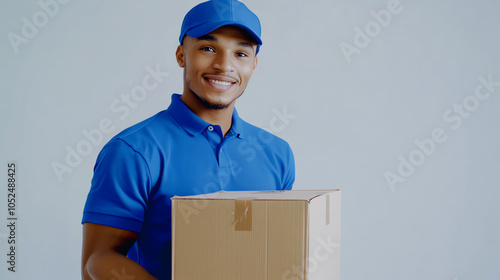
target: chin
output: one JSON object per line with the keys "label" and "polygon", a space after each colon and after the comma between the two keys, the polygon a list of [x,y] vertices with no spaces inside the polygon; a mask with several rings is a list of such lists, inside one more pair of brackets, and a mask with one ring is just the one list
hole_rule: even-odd
{"label": "chin", "polygon": [[193,92],[195,94],[194,95],[203,106],[209,109],[218,110],[222,110],[228,108],[234,101],[234,100],[230,102],[225,102],[222,100],[215,100],[206,98],[199,95]]}

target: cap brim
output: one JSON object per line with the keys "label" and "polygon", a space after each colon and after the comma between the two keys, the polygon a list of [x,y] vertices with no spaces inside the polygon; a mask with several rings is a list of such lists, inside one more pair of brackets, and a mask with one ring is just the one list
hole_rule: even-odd
{"label": "cap brim", "polygon": [[193,28],[186,32],[186,36],[187,35],[191,37],[199,37],[207,34],[211,32],[220,27],[230,25],[234,26],[239,27],[245,30],[254,38],[258,45],[262,45],[262,41],[256,33],[243,24],[237,22],[231,21],[224,21],[222,22],[215,22],[207,23],[197,27]]}

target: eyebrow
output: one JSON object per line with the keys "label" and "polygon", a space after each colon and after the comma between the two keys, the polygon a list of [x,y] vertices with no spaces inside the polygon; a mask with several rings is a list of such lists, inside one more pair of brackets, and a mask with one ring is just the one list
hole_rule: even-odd
{"label": "eyebrow", "polygon": [[203,35],[199,37],[197,37],[198,42],[199,41],[204,40],[210,41],[214,41],[216,42],[217,40],[218,39],[213,36],[209,35]]}
{"label": "eyebrow", "polygon": [[[203,40],[216,42],[218,41],[216,37],[209,35],[203,35],[199,37],[197,37],[198,42]],[[241,41],[240,41],[236,44],[239,46],[244,47],[248,47],[253,49],[253,45],[247,42]]]}

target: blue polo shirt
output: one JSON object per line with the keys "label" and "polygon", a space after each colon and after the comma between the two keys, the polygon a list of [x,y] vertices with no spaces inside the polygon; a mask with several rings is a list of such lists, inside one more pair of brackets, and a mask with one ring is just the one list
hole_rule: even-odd
{"label": "blue polo shirt", "polygon": [[287,142],[242,120],[234,109],[231,130],[224,136],[220,127],[206,122],[193,113],[180,99],[180,95],[174,93],[170,106],[165,110],[119,133],[106,144],[99,154],[94,169],[94,174],[84,210],[82,223],[90,222],[141,233],[127,256],[140,264],[154,276],[160,279],[171,279],[171,197],[215,192],[220,190],[231,191],[256,190],[291,190],[295,177],[294,157]]}

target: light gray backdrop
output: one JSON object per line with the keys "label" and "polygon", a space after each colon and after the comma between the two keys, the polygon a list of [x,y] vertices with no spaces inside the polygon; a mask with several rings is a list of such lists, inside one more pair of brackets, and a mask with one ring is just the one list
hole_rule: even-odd
{"label": "light gray backdrop", "polygon": [[[342,188],[342,246],[341,279],[346,280],[423,280],[500,279],[500,203],[500,148],[500,54],[499,1],[431,0],[336,0],[247,0],[246,4],[260,16],[263,27],[263,41],[258,68],[237,107],[243,118],[287,140],[294,150],[297,168],[295,189]],[[199,1],[67,1],[0,1],[0,93],[0,279],[78,279],[80,274],[81,234],[80,221],[97,153],[110,138],[121,130],[166,108],[173,92],[182,92],[182,72],[173,59],[183,15]],[[16,273],[8,271],[8,248],[7,163],[17,162],[16,209]],[[150,75],[155,85],[147,89],[141,86]]]}

